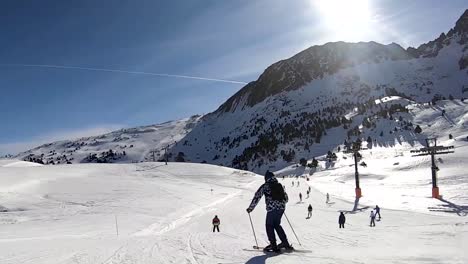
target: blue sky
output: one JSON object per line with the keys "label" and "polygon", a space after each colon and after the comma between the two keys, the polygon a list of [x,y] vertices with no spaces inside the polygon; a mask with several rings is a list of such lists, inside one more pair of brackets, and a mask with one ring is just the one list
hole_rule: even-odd
{"label": "blue sky", "polygon": [[256,79],[267,66],[281,59],[287,58],[310,46],[341,40],[354,42],[374,40],[385,44],[395,42],[405,47],[418,45],[431,40],[451,28],[468,5],[468,1],[453,1],[337,0],[303,0],[292,1],[270,0],[238,0],[122,1],[118,0],[42,1],[22,1],[6,0],[0,2],[0,154],[15,153],[48,141],[98,134],[119,128],[150,124],[211,112],[243,86],[242,84],[114,72],[17,66],[23,64],[73,66],[183,75],[248,82]]}

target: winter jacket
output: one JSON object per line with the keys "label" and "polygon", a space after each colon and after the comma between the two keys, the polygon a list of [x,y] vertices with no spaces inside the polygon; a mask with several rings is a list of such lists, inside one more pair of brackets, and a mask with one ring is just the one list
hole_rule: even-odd
{"label": "winter jacket", "polygon": [[256,193],[255,194],[249,207],[250,210],[253,210],[256,206],[264,194],[265,196],[266,209],[268,213],[269,212],[275,210],[285,210],[286,203],[288,202],[288,197],[286,192],[284,192],[285,196],[285,200],[283,201],[273,200],[271,192],[271,189],[269,185],[271,183],[278,183],[277,179],[273,177],[269,177],[271,178],[267,178],[266,182],[260,186]]}
{"label": "winter jacket", "polygon": [[308,210],[308,211],[312,211],[313,210],[312,206],[309,205]]}
{"label": "winter jacket", "polygon": [[375,218],[375,215],[373,211],[371,211],[370,218]]}
{"label": "winter jacket", "polygon": [[218,226],[216,225],[220,225],[220,221],[219,218],[215,217],[212,221],[213,225]]}
{"label": "winter jacket", "polygon": [[344,224],[346,219],[344,214],[340,214],[339,219],[339,224]]}

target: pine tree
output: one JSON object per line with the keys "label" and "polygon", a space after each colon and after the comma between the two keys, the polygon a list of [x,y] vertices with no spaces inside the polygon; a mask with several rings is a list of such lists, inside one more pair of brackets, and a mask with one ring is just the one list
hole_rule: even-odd
{"label": "pine tree", "polygon": [[418,134],[422,132],[422,130],[420,126],[418,125],[417,125],[414,131],[414,132]]}

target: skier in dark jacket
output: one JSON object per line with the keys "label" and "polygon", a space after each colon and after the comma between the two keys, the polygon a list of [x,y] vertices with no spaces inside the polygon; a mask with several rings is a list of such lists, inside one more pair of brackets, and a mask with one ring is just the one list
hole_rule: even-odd
{"label": "skier in dark jacket", "polygon": [[217,215],[216,214],[212,221],[213,227],[213,231],[214,233],[216,229],[219,233],[220,232],[219,229],[220,221]]}
{"label": "skier in dark jacket", "polygon": [[344,223],[345,225],[346,218],[343,212],[340,212],[339,219],[339,228],[344,228]]}
{"label": "skier in dark jacket", "polygon": [[[293,249],[289,243],[286,235],[281,225],[281,219],[284,213],[285,208],[288,201],[288,195],[283,191],[283,200],[277,200],[273,199],[272,192],[272,188],[282,187],[278,182],[273,173],[268,170],[265,175],[265,183],[261,185],[255,194],[250,205],[247,209],[248,213],[252,212],[264,194],[265,198],[267,212],[266,217],[266,233],[271,244],[264,248],[264,251],[271,251],[278,252],[282,248],[289,250]],[[278,246],[276,242],[275,231],[278,235],[281,241],[281,242]]]}
{"label": "skier in dark jacket", "polygon": [[380,211],[380,207],[377,205],[376,205],[375,210],[375,214],[376,218],[378,214],[379,217],[379,221],[381,218]]}
{"label": "skier in dark jacket", "polygon": [[312,212],[313,208],[312,208],[311,204],[309,204],[308,209],[308,214],[307,219],[311,218],[312,214]]}

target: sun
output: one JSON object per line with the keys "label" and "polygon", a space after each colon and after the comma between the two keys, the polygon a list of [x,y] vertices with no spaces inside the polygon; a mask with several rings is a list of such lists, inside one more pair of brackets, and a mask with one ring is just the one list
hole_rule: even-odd
{"label": "sun", "polygon": [[316,11],[318,11],[321,23],[324,27],[324,30],[334,38],[338,38],[339,40],[352,41],[360,40],[372,30],[372,24],[373,24],[371,12],[368,0],[317,0],[313,1]]}

